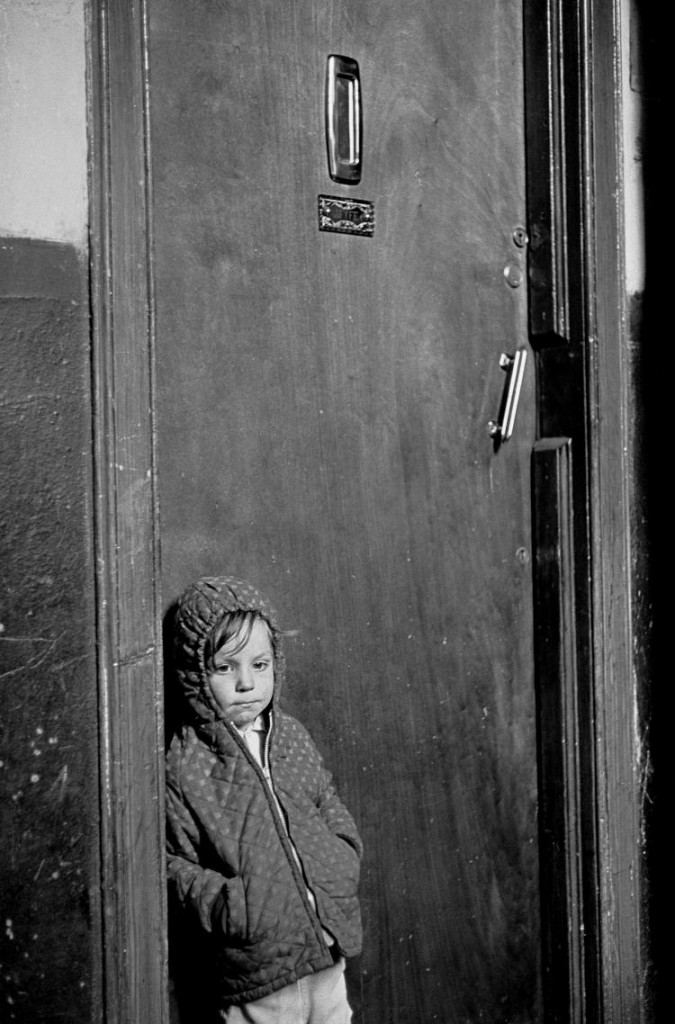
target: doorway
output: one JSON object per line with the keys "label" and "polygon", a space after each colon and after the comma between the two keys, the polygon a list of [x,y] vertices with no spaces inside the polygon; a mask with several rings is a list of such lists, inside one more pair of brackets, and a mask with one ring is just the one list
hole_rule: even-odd
{"label": "doorway", "polygon": [[[157,329],[157,447],[164,605],[197,575],[225,572],[249,578],[271,593],[286,627],[300,630],[288,651],[289,679],[284,705],[311,729],[363,834],[366,850],[361,888],[365,929],[365,953],[349,966],[348,983],[358,1022],[376,1024],[481,1021],[532,1024],[541,1019],[537,858],[535,709],[533,681],[529,458],[535,434],[531,364],[527,360],[513,434],[505,441],[496,427],[510,373],[501,356],[527,352],[522,17],[520,4],[426,3],[227,3],[155,0],[148,6]],[[325,139],[327,65],[336,53],[358,67],[362,106],[361,175],[354,184],[331,178]]]}

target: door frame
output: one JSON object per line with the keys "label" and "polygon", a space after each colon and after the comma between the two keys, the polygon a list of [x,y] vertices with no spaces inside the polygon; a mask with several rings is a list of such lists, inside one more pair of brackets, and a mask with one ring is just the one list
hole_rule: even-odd
{"label": "door frame", "polygon": [[146,6],[133,0],[88,0],[88,44],[91,310],[93,381],[94,513],[97,578],[97,617],[100,762],[102,950],[104,1005],[101,1018],[108,1024],[166,1024],[169,1019],[167,979],[167,928],[163,796],[163,691],[159,591],[159,532],[154,443],[154,314],[151,217]]}
{"label": "door frame", "polygon": [[[535,650],[538,714],[544,978],[547,1022],[647,1021],[648,950],[645,938],[643,848],[645,752],[641,697],[646,680],[632,653],[645,625],[633,596],[645,577],[636,513],[641,497],[630,480],[635,457],[636,374],[627,357],[630,345],[623,267],[621,79],[617,52],[623,0],[524,0],[531,340],[537,366],[537,438],[533,459]],[[90,113],[91,276],[97,577],[104,991],[106,1024],[168,1024],[167,921],[163,843],[163,736],[159,529],[155,452],[154,391],[155,334],[147,18],[149,0],[87,0]]]}
{"label": "door frame", "polygon": [[641,392],[626,285],[626,259],[622,63],[630,56],[616,47],[632,4],[600,0],[525,0],[527,173],[530,294],[530,338],[536,361],[538,434],[533,453],[533,526],[535,613],[535,677],[538,711],[540,845],[545,1017],[547,1024],[650,1020],[651,959],[645,907],[647,888],[644,835],[649,793],[647,616],[651,613],[640,597],[647,583],[644,497],[636,473],[645,429],[639,418]]}

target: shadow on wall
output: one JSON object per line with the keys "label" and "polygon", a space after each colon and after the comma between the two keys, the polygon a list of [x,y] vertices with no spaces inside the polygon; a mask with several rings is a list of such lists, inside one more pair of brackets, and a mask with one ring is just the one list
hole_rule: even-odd
{"label": "shadow on wall", "polygon": [[[181,906],[169,890],[168,897],[169,993],[170,1001],[170,1024],[213,1024],[217,1021],[213,989],[213,973],[209,970],[210,955],[206,936],[198,921]],[[181,718],[180,711],[181,696],[175,674],[172,650],[172,630],[176,607],[174,603],[167,611],[163,620],[164,686],[165,704],[165,745],[167,749],[172,739],[179,731]]]}

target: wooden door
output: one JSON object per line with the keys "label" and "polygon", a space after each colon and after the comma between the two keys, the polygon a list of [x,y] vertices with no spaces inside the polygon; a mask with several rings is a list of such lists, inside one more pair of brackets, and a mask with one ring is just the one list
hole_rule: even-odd
{"label": "wooden door", "polygon": [[[149,42],[157,326],[158,463],[165,604],[198,574],[228,572],[252,579],[271,593],[287,627],[301,630],[288,649],[289,680],[284,703],[312,730],[363,833],[366,849],[362,886],[366,948],[349,967],[349,988],[359,1024],[532,1024],[541,1019],[528,462],[535,428],[529,365],[512,438],[500,445],[489,436],[488,422],[497,416],[506,379],[499,358],[526,346],[521,4],[514,2],[371,0],[230,0],[151,0]],[[362,177],[357,184],[336,183],[328,173],[324,116],[326,63],[332,53],[358,63],[362,96]],[[348,218],[365,233],[320,229],[319,196],[351,202]]]}

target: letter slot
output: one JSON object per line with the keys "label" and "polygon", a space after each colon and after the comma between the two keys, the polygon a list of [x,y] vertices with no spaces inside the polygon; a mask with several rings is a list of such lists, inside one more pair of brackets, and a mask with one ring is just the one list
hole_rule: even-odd
{"label": "letter slot", "polygon": [[362,117],[359,69],[357,62],[346,56],[330,55],[327,64],[325,120],[329,173],[332,180],[348,184],[356,184],[361,180],[362,160]]}

